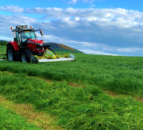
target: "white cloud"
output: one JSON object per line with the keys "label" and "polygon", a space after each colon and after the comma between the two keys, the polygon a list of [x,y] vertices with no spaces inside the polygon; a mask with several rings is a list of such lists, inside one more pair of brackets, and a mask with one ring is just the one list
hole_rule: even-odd
{"label": "white cloud", "polygon": [[86,3],[87,2],[92,4],[94,1],[106,1],[104,0],[71,0],[67,3],[72,4],[78,3],[76,2],[78,1],[82,1],[80,2]]}
{"label": "white cloud", "polygon": [[87,42],[81,42],[82,44],[82,46],[87,46],[85,47],[89,46],[93,46],[91,47],[95,46],[97,46]]}
{"label": "white cloud", "polygon": [[11,5],[9,6],[1,6],[0,9],[1,10],[13,12],[19,12],[19,13],[23,12],[24,9],[20,7]]}
{"label": "white cloud", "polygon": [[117,51],[126,52],[132,52],[139,51],[143,51],[143,49],[139,48],[120,48],[118,49],[117,50]]}
{"label": "white cloud", "polygon": [[74,4],[78,1],[76,0],[73,0],[69,1],[69,4]]}
{"label": "white cloud", "polygon": [[61,19],[66,22],[70,20],[70,18],[68,17],[64,17],[66,18]]}
{"label": "white cloud", "polygon": [[[22,25],[20,24],[25,25],[31,25],[32,22],[33,24],[36,20],[35,19],[20,15],[10,16],[8,16],[0,15],[0,39],[3,37],[7,37],[5,40],[13,39],[12,33],[10,29],[11,25],[14,29],[17,25]],[[14,20],[15,19],[17,20]]]}
{"label": "white cloud", "polygon": [[77,17],[76,16],[75,21],[79,21],[80,19],[81,18]]}
{"label": "white cloud", "polygon": [[91,8],[95,7],[95,5],[90,5],[90,9]]}
{"label": "white cloud", "polygon": [[92,54],[105,55],[111,55],[118,56],[115,54],[102,52],[100,51],[95,51],[90,49],[82,50],[81,49],[79,50],[87,54]]}
{"label": "white cloud", "polygon": [[69,8],[65,9],[57,8],[39,8],[39,7],[31,9],[27,8],[25,11],[24,9],[17,6],[16,6],[10,5],[12,6],[5,6],[0,7],[0,10],[3,10],[13,12],[17,12],[37,14],[46,15],[42,18],[45,19],[49,19],[53,18],[55,19],[59,18],[64,19],[72,19],[74,16],[76,21],[80,20],[89,21],[94,21],[96,20],[99,25],[104,26],[110,25],[112,26],[114,25],[120,27],[129,27],[141,25],[143,24],[142,19],[143,21],[143,13],[138,11],[128,10],[119,8],[113,9],[95,9],[91,8],[87,9],[77,9]]}
{"label": "white cloud", "polygon": [[79,20],[90,21],[94,21],[95,19],[99,21],[99,22],[103,21],[105,21],[100,24],[103,25],[113,25],[121,27],[130,27],[140,25],[142,25],[143,13],[138,11],[128,10],[119,8],[113,9],[95,9],[91,8],[87,9],[77,9],[69,8],[65,9],[57,8],[35,8],[33,9],[27,9],[23,12],[27,13],[42,14],[42,15],[44,14],[46,15],[42,18],[48,19],[53,18],[67,18],[67,17],[71,19],[74,17],[81,19]]}

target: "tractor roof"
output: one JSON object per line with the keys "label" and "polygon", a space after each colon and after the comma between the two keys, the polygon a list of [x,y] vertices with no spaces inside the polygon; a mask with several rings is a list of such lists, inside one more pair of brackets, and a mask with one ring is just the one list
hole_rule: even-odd
{"label": "tractor roof", "polygon": [[17,28],[13,30],[17,32],[21,31],[19,32],[26,31],[34,31],[34,28],[27,28],[27,25],[19,25],[15,27]]}
{"label": "tractor roof", "polygon": [[33,28],[22,28],[19,30],[26,31],[31,31],[35,29]]}
{"label": "tractor roof", "polygon": [[27,25],[18,25],[17,27],[16,25],[16,30],[22,30],[20,31],[24,30],[22,31],[30,30],[28,31],[33,30],[35,29],[33,28],[27,28]]}
{"label": "tractor roof", "polygon": [[15,27],[17,28],[15,29],[27,28],[27,25],[19,25]]}
{"label": "tractor roof", "polygon": [[37,31],[41,31],[39,30],[35,30],[33,27],[32,29],[30,25],[30,28],[27,28],[27,25],[17,25],[19,26],[15,26],[17,27],[11,31],[13,32],[17,32],[30,31],[35,31],[33,32]]}

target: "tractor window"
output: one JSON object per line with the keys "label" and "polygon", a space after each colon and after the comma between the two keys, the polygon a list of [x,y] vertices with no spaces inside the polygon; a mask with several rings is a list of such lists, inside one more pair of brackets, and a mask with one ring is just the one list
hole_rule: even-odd
{"label": "tractor window", "polygon": [[17,31],[16,33],[16,37],[19,42],[19,36]]}
{"label": "tractor window", "polygon": [[16,34],[16,41],[19,41],[19,35],[17,31]]}
{"label": "tractor window", "polygon": [[26,38],[35,39],[36,39],[35,34],[33,31],[25,31],[21,33],[21,37],[23,42],[24,42],[28,39]]}

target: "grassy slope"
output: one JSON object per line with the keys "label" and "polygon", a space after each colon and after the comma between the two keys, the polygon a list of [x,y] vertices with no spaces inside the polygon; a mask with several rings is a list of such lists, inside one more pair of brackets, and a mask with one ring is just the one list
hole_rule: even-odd
{"label": "grassy slope", "polygon": [[43,129],[39,128],[32,124],[28,123],[26,118],[24,118],[19,115],[18,115],[14,112],[8,109],[7,109],[0,104],[0,130],[22,130],[20,129],[27,130],[41,130]]}
{"label": "grassy slope", "polygon": [[80,51],[70,47],[63,44],[60,44],[48,42],[43,44],[46,45],[50,45],[51,48],[56,51],[64,51],[65,53],[65,51],[69,52],[82,53],[84,53]]}
{"label": "grassy slope", "polygon": [[29,75],[38,76],[49,79],[56,80],[66,80],[67,82],[71,82],[87,86],[88,88],[88,85],[98,85],[100,88],[110,90],[118,93],[131,95],[134,96],[139,97],[143,97],[143,85],[142,87],[143,78],[142,71],[143,73],[142,64],[143,60],[142,57],[134,57],[112,56],[107,56],[79,54],[75,53],[76,58],[75,62],[64,62],[47,63],[31,64],[16,62],[11,62],[7,61],[1,62],[0,66],[0,70],[6,70],[18,73],[21,73]]}
{"label": "grassy slope", "polygon": [[28,103],[32,104],[36,109],[40,111],[44,111],[52,115],[57,115],[57,124],[62,126],[65,128],[73,130],[82,130],[105,129],[115,130],[123,129],[121,130],[134,129],[139,129],[143,128],[143,103],[136,101],[131,98],[111,98],[110,96],[106,95],[101,91],[99,90],[97,86],[90,86],[84,89],[82,88],[77,88],[68,86],[66,82],[62,82],[60,83],[54,82],[54,84],[48,84],[39,79],[33,78],[29,78],[22,74],[13,74],[11,75],[7,73],[0,73],[0,84],[2,85],[0,88],[0,94],[4,95],[8,99],[18,103],[24,103],[28,104]]}
{"label": "grassy slope", "polygon": [[[13,72],[24,73],[29,75],[38,76],[54,80],[65,80],[68,82],[72,82],[77,83],[88,86],[90,84],[95,85],[95,84],[99,86],[100,88],[110,90],[119,93],[127,94],[138,97],[143,97],[143,89],[142,82],[143,74],[142,76],[143,69],[142,65],[143,61],[143,57],[134,57],[114,56],[92,55],[72,53],[76,56],[76,61],[74,62],[65,62],[47,63],[31,64],[16,62],[12,62],[4,61],[6,62],[1,62],[0,66],[0,70],[8,70]],[[60,54],[64,52],[62,52],[57,52],[57,54]],[[64,54],[66,54],[65,51]]]}
{"label": "grassy slope", "polygon": [[[56,83],[52,86],[48,87],[38,80],[34,83],[29,79],[30,87],[26,84],[26,90],[20,91],[25,86],[25,82],[21,87],[21,89],[13,86],[16,90],[11,88],[7,89],[5,85],[2,89],[4,95],[7,93],[12,94],[9,99],[11,99],[22,102],[30,102],[36,105],[37,109],[45,111],[48,111],[52,114],[56,114],[59,118],[58,123],[63,126],[67,128],[76,129],[74,128],[81,129],[105,128],[114,129],[139,129],[139,127],[143,127],[141,122],[142,118],[142,104],[129,98],[130,99],[121,98],[113,99],[106,95],[100,92],[95,86],[99,86],[100,89],[104,89],[111,90],[115,92],[139,97],[143,97],[142,78],[143,78],[142,73],[142,65],[143,59],[140,57],[131,57],[109,56],[92,55],[80,54],[76,54],[76,62],[65,62],[49,63],[31,64],[16,62],[10,62],[6,61],[0,63],[0,70],[7,70],[12,72],[24,74],[43,77],[48,79],[59,80],[65,80],[68,82],[72,82],[81,84],[86,86],[85,90],[78,88],[72,88],[63,83],[58,85]],[[34,90],[33,86],[37,86],[37,84],[43,88],[38,89]],[[38,93],[43,95],[40,100],[36,99]],[[6,78],[4,82],[9,82]],[[13,79],[12,81],[13,85],[15,83]],[[20,94],[13,95],[14,93],[18,93]],[[34,93],[37,93],[34,98]],[[12,77],[8,79],[11,80]],[[10,91],[15,90],[15,92]],[[60,54],[60,52],[57,53]]]}
{"label": "grassy slope", "polygon": [[[78,53],[84,53],[80,51],[70,47],[63,44],[58,44],[59,46],[63,48],[63,51],[65,48],[65,52],[67,49],[68,53],[70,51]],[[60,51],[59,49],[58,51]]]}

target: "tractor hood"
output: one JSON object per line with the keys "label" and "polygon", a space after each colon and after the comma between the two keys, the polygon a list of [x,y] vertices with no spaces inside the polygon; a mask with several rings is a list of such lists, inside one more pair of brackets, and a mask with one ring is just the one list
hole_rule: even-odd
{"label": "tractor hood", "polygon": [[35,43],[36,44],[43,45],[44,41],[43,43],[43,40],[32,39],[28,39],[27,42]]}

